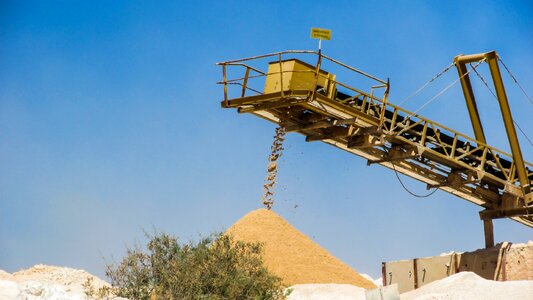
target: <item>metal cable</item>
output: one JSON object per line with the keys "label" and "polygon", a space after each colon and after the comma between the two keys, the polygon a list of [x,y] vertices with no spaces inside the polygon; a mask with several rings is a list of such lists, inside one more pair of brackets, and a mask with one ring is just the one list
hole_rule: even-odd
{"label": "metal cable", "polygon": [[458,78],[446,87],[433,97],[416,110],[406,117],[402,122],[404,122],[409,119],[436,99],[449,89],[459,81],[467,75],[480,64],[486,60],[484,59],[478,62],[475,66],[472,66],[472,69],[467,72]]}
{"label": "metal cable", "polygon": [[533,148],[533,142],[520,126],[514,121],[513,121],[514,123],[522,134],[524,135],[526,139]]}
{"label": "metal cable", "polygon": [[[421,106],[421,107],[404,119],[404,121],[410,118],[418,112],[445,92],[454,85],[461,79],[470,73],[471,71],[476,69],[478,65],[485,61],[485,59],[484,59],[480,61],[474,66],[471,67],[473,68],[461,76],[449,85],[436,95]],[[408,189],[401,179],[393,163],[391,163],[392,166],[396,176],[401,185],[407,192],[413,196],[420,198],[425,198],[430,196],[434,194],[438,189],[439,188],[436,188],[431,192],[425,195],[416,194]],[[389,154],[389,152],[384,146],[385,151]]]}
{"label": "metal cable", "polygon": [[[404,190],[413,196],[419,198],[425,198],[429,197],[435,193],[438,189],[439,188],[436,188],[428,194],[424,195],[417,194],[408,189],[401,179],[397,171],[393,162],[390,162],[392,166],[395,173],[396,177],[403,188]],[[385,147],[383,147],[388,156],[389,154],[389,150]]]}
{"label": "metal cable", "polygon": [[455,66],[455,62],[453,62],[430,80],[427,82],[416,91],[404,100],[397,105],[400,106],[412,98],[425,88],[425,87],[438,78],[445,73],[454,66]]}
{"label": "metal cable", "polygon": [[[479,77],[484,84],[494,97],[497,99],[497,97],[496,95],[492,90],[488,84],[488,83],[482,75],[475,69],[474,70],[475,74]],[[472,68],[472,64],[468,64],[471,66]]]}
{"label": "metal cable", "polygon": [[[474,70],[476,74],[484,84],[490,92],[494,97],[496,99],[497,99],[497,95],[492,90],[485,79],[478,71],[474,69]],[[524,136],[531,146],[533,147],[533,142],[521,127],[514,119],[513,122],[514,124]]]}
{"label": "metal cable", "polygon": [[527,98],[532,105],[533,105],[533,99],[529,96],[521,85],[511,72],[507,66],[505,64],[502,59],[501,59],[498,54],[498,59],[502,64],[509,74],[510,76],[515,82],[519,87],[523,93]]}

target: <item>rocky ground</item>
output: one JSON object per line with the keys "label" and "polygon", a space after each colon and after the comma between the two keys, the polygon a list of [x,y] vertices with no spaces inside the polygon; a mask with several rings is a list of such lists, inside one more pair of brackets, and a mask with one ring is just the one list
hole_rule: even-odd
{"label": "rocky ground", "polygon": [[[87,295],[88,290],[87,286],[88,278],[94,290],[104,287],[109,287],[108,283],[99,278],[84,271],[65,267],[61,267],[41,265],[37,265],[29,269],[19,271],[12,274],[0,270],[0,300],[56,300],[71,299],[80,300],[99,299],[95,293],[92,298]],[[490,299],[506,299],[529,300],[533,294],[533,281],[512,281],[502,282],[486,280],[471,272],[461,272],[449,277],[426,285],[421,288],[401,295],[401,300],[442,300],[461,299],[465,300]],[[299,284],[289,287],[292,291],[288,300],[325,300],[329,299],[340,300],[366,300],[366,289],[349,284]],[[103,299],[116,300],[126,300],[128,299],[111,296]]]}
{"label": "rocky ground", "polygon": [[[85,271],[64,267],[41,265],[36,265],[31,268],[19,271],[12,274],[0,270],[0,300],[49,300],[72,299],[80,300],[91,299],[90,295],[93,294],[96,299],[96,292],[103,287],[110,287],[109,283]],[[109,299],[119,300],[124,298],[115,297],[110,295]]]}

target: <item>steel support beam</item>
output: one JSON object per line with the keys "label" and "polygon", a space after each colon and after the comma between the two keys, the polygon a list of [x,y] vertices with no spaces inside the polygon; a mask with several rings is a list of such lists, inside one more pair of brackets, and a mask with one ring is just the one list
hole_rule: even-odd
{"label": "steel support beam", "polygon": [[533,202],[533,198],[525,195],[531,194],[531,184],[527,172],[517,136],[509,104],[498,64],[498,56],[495,50],[490,52],[471,55],[460,55],[454,58],[459,74],[464,94],[475,134],[477,140],[485,144],[486,143],[473,92],[469,77],[466,71],[466,64],[472,62],[484,60],[488,63],[501,112],[510,146],[517,175],[527,205]]}
{"label": "steel support beam", "polygon": [[489,220],[483,220],[484,230],[485,244],[485,248],[489,248],[494,247],[495,243],[494,244],[494,240],[493,223],[491,219],[487,219]]}
{"label": "steel support beam", "polygon": [[484,210],[479,213],[480,217],[483,220],[494,219],[506,218],[510,217],[523,216],[533,215],[533,206],[527,206],[525,207],[520,207],[505,209]]}
{"label": "steel support beam", "polygon": [[290,126],[286,127],[286,132],[291,132],[305,130],[319,129],[323,128],[353,124],[357,121],[357,118],[352,118],[350,119],[341,120],[327,121],[322,121],[314,122],[302,125],[298,125]]}
{"label": "steel support beam", "polygon": [[244,107],[239,107],[238,109],[238,113],[248,113],[262,110],[271,109],[290,106],[297,105],[301,103],[306,102],[306,99],[286,99],[282,98],[282,99],[275,101]]}
{"label": "steel support beam", "polygon": [[464,60],[463,56],[456,56],[455,59],[455,64],[457,69],[466,103],[474,133],[477,140],[482,142],[486,144],[486,140],[479,114],[470,79],[467,73],[467,69]]}
{"label": "steel support beam", "polygon": [[311,135],[306,137],[306,142],[319,141],[327,139],[333,139],[351,136],[355,134],[357,134],[358,128],[356,128],[352,126],[347,127],[333,126],[334,127],[330,127],[323,129],[325,133],[318,135]]}
{"label": "steel support beam", "polygon": [[496,52],[492,51],[487,54],[489,67],[491,72],[493,81],[500,107],[505,127],[517,173],[520,184],[524,193],[524,196],[531,193],[531,186],[527,174],[527,172],[517,136],[509,104],[499,69]]}

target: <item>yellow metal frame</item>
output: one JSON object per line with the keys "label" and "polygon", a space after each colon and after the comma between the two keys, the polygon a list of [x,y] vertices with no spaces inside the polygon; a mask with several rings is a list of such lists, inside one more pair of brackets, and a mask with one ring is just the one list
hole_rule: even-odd
{"label": "yellow metal frame", "polygon": [[[388,100],[389,82],[375,77],[315,51],[285,51],[260,56],[219,63],[223,72],[224,99],[221,104],[225,108],[237,108],[240,113],[250,113],[278,124],[283,117],[288,132],[297,132],[306,136],[306,141],[321,141],[367,159],[369,165],[378,164],[397,171],[427,184],[428,188],[437,188],[484,207],[479,216],[486,221],[485,228],[492,228],[491,219],[505,217],[510,218],[533,228],[533,208],[523,188],[533,181],[533,164],[523,161],[521,156],[511,155],[486,144],[473,93],[468,87],[470,83],[463,68],[459,66],[463,86],[475,129],[476,138],[472,138],[392,104]],[[338,77],[330,80],[331,88],[348,90],[351,96],[337,93],[319,93],[317,76],[314,84],[304,89],[285,88],[271,93],[265,93],[252,86],[254,80],[264,85],[267,76],[279,76],[282,82],[284,73],[293,71],[281,68],[282,61],[296,57],[304,61],[317,61],[315,68],[304,71],[319,74],[324,61],[340,71],[329,70]],[[370,88],[360,89],[338,80],[341,69],[374,82]],[[492,61],[490,55],[477,56],[462,56],[457,59],[461,65],[479,58],[486,59],[490,66]],[[265,66],[274,60],[280,64],[279,72],[272,72],[256,67],[257,64]],[[227,75],[230,69],[240,75],[231,78]],[[498,95],[504,94],[503,85],[497,87]],[[376,95],[379,90],[383,92],[381,96]],[[512,122],[509,116],[503,116]],[[515,149],[517,144],[512,140]]]}
{"label": "yellow metal frame", "polygon": [[498,56],[495,50],[490,52],[471,55],[460,55],[455,57],[454,61],[458,70],[465,99],[477,140],[486,143],[485,137],[476,104],[472,87],[470,81],[469,76],[466,72],[466,64],[483,60],[487,62],[489,66],[506,131],[509,142],[514,163],[522,191],[526,199],[526,203],[531,203],[533,200],[531,196],[531,184],[528,178],[527,172],[517,136],[510,108],[498,64]]}

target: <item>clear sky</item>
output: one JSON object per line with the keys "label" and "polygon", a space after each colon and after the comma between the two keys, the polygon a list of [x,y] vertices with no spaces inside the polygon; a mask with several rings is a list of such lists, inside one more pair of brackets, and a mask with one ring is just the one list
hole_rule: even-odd
{"label": "clear sky", "polygon": [[[450,63],[457,54],[497,50],[529,94],[533,95],[533,1],[478,1],[21,1],[1,1],[0,11],[0,268],[11,272],[40,263],[82,268],[101,276],[104,272],[104,259],[121,258],[127,245],[143,240],[143,230],[158,229],[188,239],[224,229],[250,211],[261,207],[260,198],[275,125],[255,117],[221,109],[222,88],[214,83],[222,78],[216,62],[289,49],[316,49],[317,41],[309,39],[310,27],[331,28],[334,40],[323,43],[324,53],[381,78],[391,78],[391,101],[398,103]],[[437,255],[449,250],[464,251],[483,247],[483,233],[477,206],[441,191],[426,199],[413,198],[402,189],[393,172],[379,166],[366,167],[366,161],[325,144],[305,142],[302,135],[289,134],[282,163],[275,211],[332,253],[360,271],[378,278],[382,261]],[[472,135],[459,85],[454,88],[419,113],[462,132]],[[490,145],[509,150],[495,100],[485,93],[478,101]],[[505,74],[505,81],[515,120],[533,137],[533,107]],[[510,220],[495,221],[496,241],[523,242],[533,238],[533,230]],[[453,69],[425,94],[406,103],[407,109],[415,109],[457,77]],[[533,162],[533,148],[520,136],[525,159]],[[406,184],[416,192],[425,193],[425,185],[405,178]],[[483,95],[484,87],[475,79],[475,90]]]}

